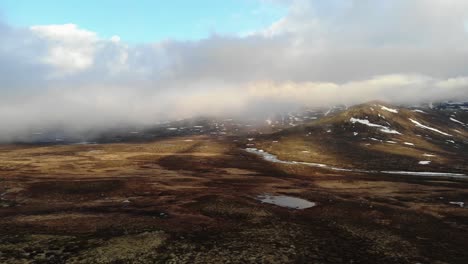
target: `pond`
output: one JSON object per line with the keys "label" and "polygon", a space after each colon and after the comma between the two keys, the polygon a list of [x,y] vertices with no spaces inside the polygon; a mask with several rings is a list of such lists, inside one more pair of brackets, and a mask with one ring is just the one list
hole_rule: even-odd
{"label": "pond", "polygon": [[266,203],[288,208],[292,209],[296,209],[300,210],[310,208],[316,206],[316,203],[308,201],[304,199],[283,195],[277,195],[263,194],[256,197],[263,203]]}

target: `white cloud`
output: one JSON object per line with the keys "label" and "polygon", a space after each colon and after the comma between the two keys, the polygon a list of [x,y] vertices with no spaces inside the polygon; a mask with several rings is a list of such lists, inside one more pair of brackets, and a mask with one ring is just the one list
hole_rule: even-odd
{"label": "white cloud", "polygon": [[115,35],[111,37],[110,40],[115,43],[116,43],[120,42],[121,38],[119,36]]}
{"label": "white cloud", "polygon": [[65,24],[63,25],[48,25],[34,26],[30,27],[31,31],[38,36],[46,41],[48,45],[48,52],[43,58],[43,60],[46,64],[50,64],[56,67],[59,73],[66,73],[66,74],[84,70],[90,67],[94,62],[94,56],[97,48],[96,46],[98,39],[96,33],[86,30],[78,28],[78,26],[73,24]]}
{"label": "white cloud", "polygon": [[403,75],[391,75],[377,76],[366,80],[352,81],[343,83],[323,82],[284,82],[280,83],[267,81],[251,83],[248,87],[248,95],[249,99],[254,101],[259,98],[274,102],[285,101],[301,105],[327,106],[337,104],[355,104],[373,100],[382,100],[400,104],[427,102],[442,99],[452,99],[467,98],[468,88],[468,81],[467,77],[463,77],[451,79],[435,79],[427,76],[415,75]]}

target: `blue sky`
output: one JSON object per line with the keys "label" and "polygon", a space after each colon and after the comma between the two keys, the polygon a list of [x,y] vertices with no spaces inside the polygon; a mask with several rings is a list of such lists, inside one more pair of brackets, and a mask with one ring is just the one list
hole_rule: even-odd
{"label": "blue sky", "polygon": [[24,26],[71,23],[76,24],[82,28],[96,32],[103,37],[120,36],[122,40],[129,42],[148,42],[166,39],[192,40],[206,37],[213,33],[230,34],[241,34],[268,26],[273,22],[284,16],[287,11],[285,6],[277,5],[258,0],[199,0],[195,1],[181,0],[162,1],[152,0],[140,0],[136,1],[126,0],[69,0],[65,1],[51,0],[34,1],[30,0],[0,0],[0,12],[5,20],[13,26]]}

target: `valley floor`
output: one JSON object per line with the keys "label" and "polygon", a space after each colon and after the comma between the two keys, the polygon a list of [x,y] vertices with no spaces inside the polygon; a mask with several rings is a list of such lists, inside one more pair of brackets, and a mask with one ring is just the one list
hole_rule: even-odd
{"label": "valley floor", "polygon": [[[327,170],[295,164],[271,163],[254,154],[247,152],[232,139],[218,139],[200,136],[168,139],[145,143],[47,146],[0,145],[0,263],[468,263],[468,207],[463,202],[468,202],[468,179],[452,179],[403,175],[391,175]],[[316,203],[314,207],[298,210],[262,203],[258,197],[265,194],[286,195],[301,198]]]}

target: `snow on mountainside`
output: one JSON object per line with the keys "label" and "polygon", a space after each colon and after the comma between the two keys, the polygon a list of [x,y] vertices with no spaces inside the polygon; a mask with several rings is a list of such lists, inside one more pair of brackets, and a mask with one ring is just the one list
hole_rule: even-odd
{"label": "snow on mountainside", "polygon": [[282,160],[317,163],[346,168],[373,169],[384,171],[399,170],[435,172],[468,172],[468,131],[466,124],[467,116],[464,109],[433,109],[421,107],[399,107],[376,101],[351,107],[335,113],[326,115],[319,119],[263,137],[263,141],[258,141],[256,146],[277,156]]}

